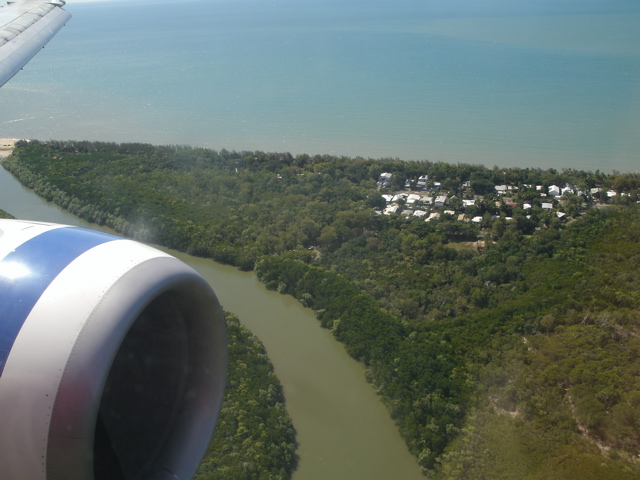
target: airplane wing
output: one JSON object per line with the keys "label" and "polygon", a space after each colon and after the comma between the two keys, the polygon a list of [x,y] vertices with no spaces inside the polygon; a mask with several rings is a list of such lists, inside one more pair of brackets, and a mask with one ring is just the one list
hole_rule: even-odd
{"label": "airplane wing", "polygon": [[0,86],[4,85],[11,78],[58,32],[71,16],[70,14],[61,8],[65,4],[64,0],[18,0],[10,1],[0,0]]}

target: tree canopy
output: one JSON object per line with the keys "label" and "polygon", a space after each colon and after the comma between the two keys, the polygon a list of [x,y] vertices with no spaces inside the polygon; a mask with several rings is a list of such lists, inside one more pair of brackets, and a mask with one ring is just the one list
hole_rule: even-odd
{"label": "tree canopy", "polygon": [[[134,238],[158,243],[254,271],[268,287],[296,297],[367,367],[367,376],[387,406],[400,431],[425,473],[444,479],[631,479],[640,476],[640,384],[638,378],[640,310],[640,238],[639,175],[529,169],[488,169],[482,166],[256,152],[234,152],[137,144],[106,144],[91,142],[21,142],[3,165],[40,195],[89,220],[106,225]],[[445,206],[428,205],[428,196],[447,196]],[[424,206],[412,208],[408,194],[418,195]],[[396,205],[403,214],[383,214],[383,207]],[[392,174],[389,184],[378,184],[381,173]],[[422,188],[418,178],[429,178]]]}

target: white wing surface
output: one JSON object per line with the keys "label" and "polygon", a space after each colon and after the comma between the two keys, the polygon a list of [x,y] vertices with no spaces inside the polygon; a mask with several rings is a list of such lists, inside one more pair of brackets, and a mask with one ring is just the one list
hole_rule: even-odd
{"label": "white wing surface", "polygon": [[71,15],[61,8],[66,2],[60,0],[45,1],[41,0],[22,0],[10,1],[0,0],[0,86],[4,84],[16,74],[60,29],[67,22]]}

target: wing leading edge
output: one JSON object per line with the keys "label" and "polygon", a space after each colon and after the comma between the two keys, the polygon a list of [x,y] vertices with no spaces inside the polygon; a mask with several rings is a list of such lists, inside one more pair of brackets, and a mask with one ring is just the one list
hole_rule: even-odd
{"label": "wing leading edge", "polygon": [[0,1],[0,86],[4,84],[10,79],[54,36],[72,16],[60,7],[66,3],[62,0],[45,1],[41,0],[18,0],[8,2]]}

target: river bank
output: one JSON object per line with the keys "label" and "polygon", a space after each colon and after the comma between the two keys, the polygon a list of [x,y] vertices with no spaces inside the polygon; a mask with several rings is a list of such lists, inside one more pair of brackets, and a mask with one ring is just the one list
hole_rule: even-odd
{"label": "river bank", "polygon": [[[390,478],[405,480],[423,479],[416,461],[409,453],[386,409],[365,379],[363,366],[349,357],[342,346],[332,336],[330,332],[320,327],[313,313],[291,297],[267,290],[252,274],[208,260],[170,251],[197,270],[211,283],[224,308],[237,314],[243,323],[262,340],[284,389],[288,409],[297,432],[300,461],[298,469],[293,476],[293,480],[323,480],[329,478],[355,480],[386,480]],[[76,225],[88,228],[96,228],[43,200],[21,185],[5,169],[0,169],[0,207],[20,218]]]}

